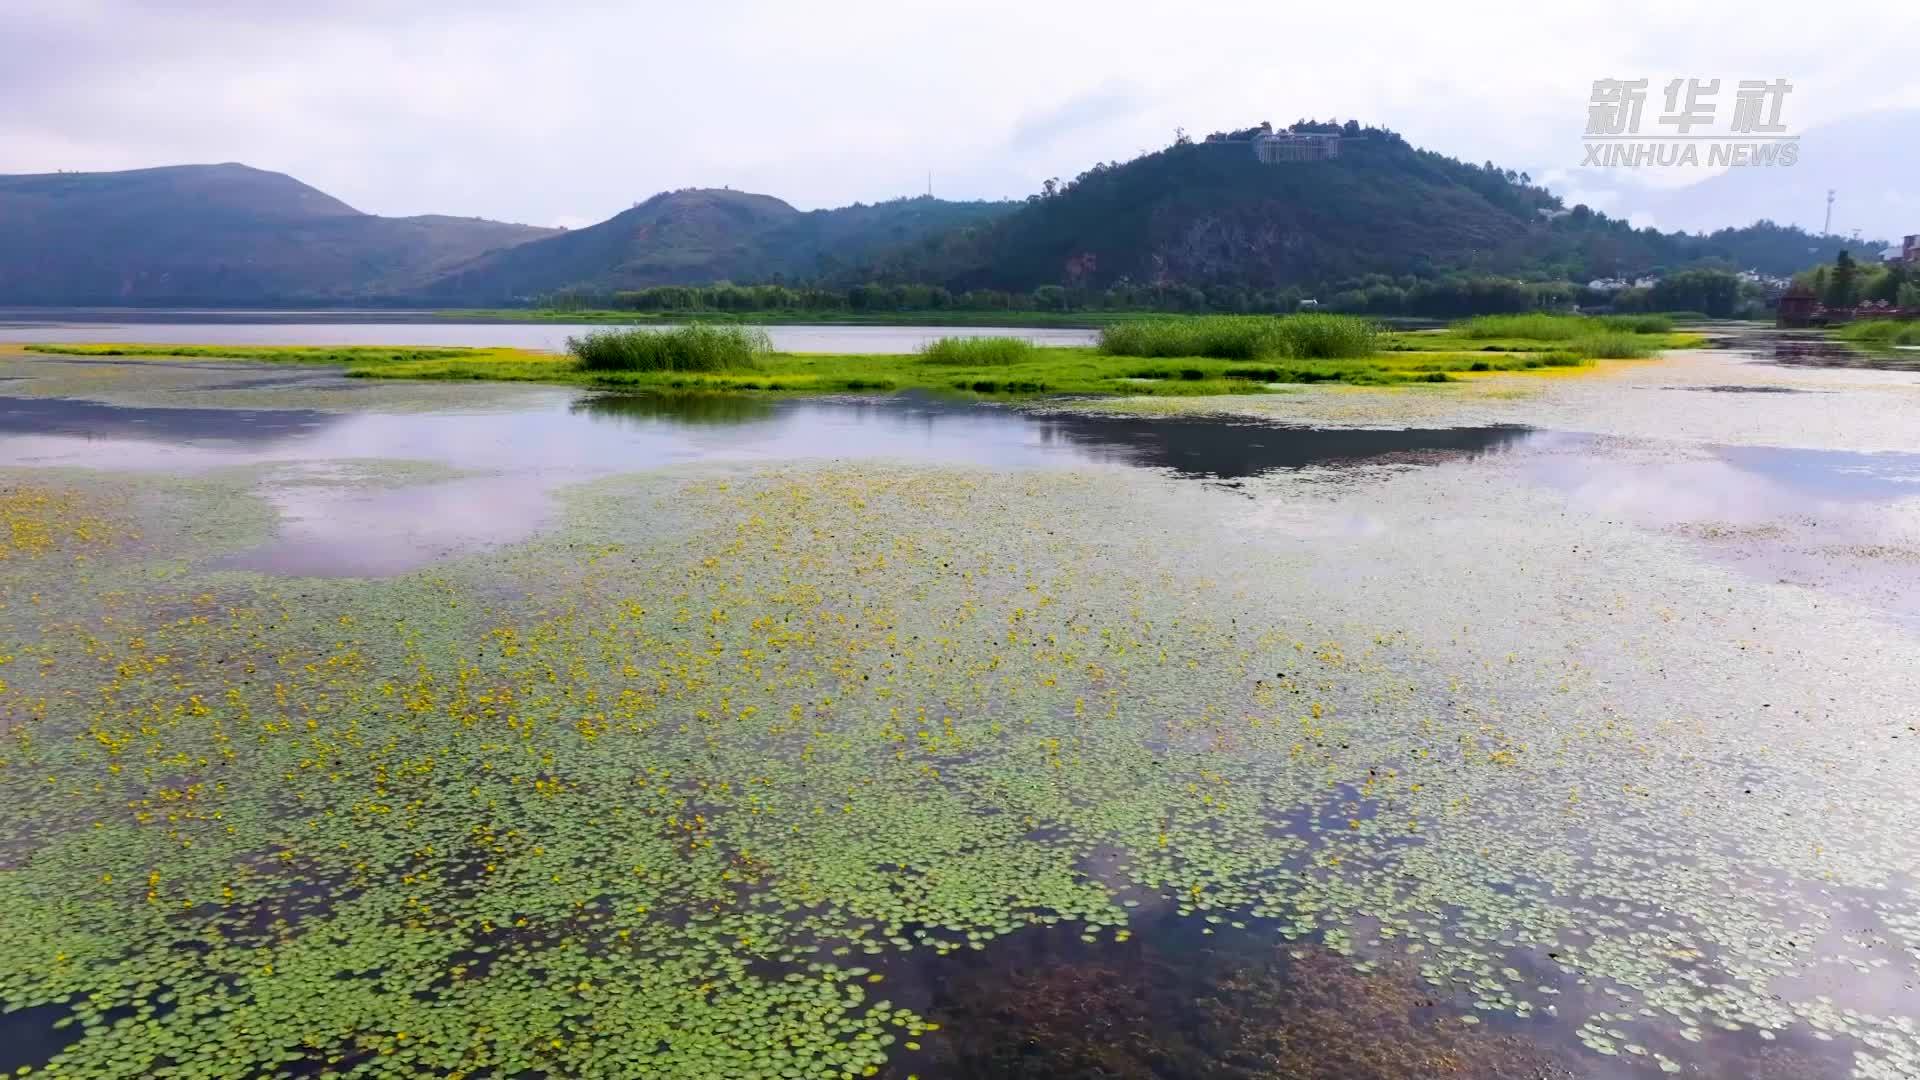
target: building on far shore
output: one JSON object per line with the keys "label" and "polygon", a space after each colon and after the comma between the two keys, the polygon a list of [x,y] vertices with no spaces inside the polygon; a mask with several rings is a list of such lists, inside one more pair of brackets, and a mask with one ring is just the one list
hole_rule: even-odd
{"label": "building on far shore", "polygon": [[1920,265],[1920,234],[1905,236],[1900,260],[1910,265]]}
{"label": "building on far shore", "polygon": [[1816,328],[1840,325],[1856,321],[1885,320],[1920,320],[1920,308],[1903,308],[1883,300],[1863,302],[1852,307],[1829,308],[1810,288],[1797,284],[1774,302],[1777,325],[1784,328]]}

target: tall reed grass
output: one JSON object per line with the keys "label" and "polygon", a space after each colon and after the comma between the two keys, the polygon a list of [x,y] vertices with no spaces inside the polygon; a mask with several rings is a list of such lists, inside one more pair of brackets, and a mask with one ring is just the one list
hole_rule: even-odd
{"label": "tall reed grass", "polygon": [[1838,332],[1838,336],[1843,340],[1861,344],[1885,346],[1920,345],[1920,322],[1883,319],[1846,324]]}
{"label": "tall reed grass", "polygon": [[1452,329],[1455,334],[1472,339],[1521,339],[1539,341],[1571,341],[1600,333],[1641,334],[1666,334],[1674,329],[1672,317],[1660,314],[1589,316],[1535,312],[1523,314],[1479,316],[1454,324]]}
{"label": "tall reed grass", "polygon": [[1596,322],[1608,331],[1642,334],[1664,334],[1672,332],[1675,326],[1675,320],[1672,316],[1664,314],[1640,314],[1636,315],[1610,315],[1598,317]]}
{"label": "tall reed grass", "polygon": [[771,343],[765,331],[750,327],[696,323],[667,329],[638,328],[594,331],[568,340],[567,349],[578,361],[583,369],[594,371],[678,372],[710,372],[754,370],[771,351]]}
{"label": "tall reed grass", "polygon": [[919,358],[926,363],[956,366],[1007,366],[1037,359],[1037,350],[1032,343],[1023,339],[1004,337],[944,337],[928,343],[919,350]]}
{"label": "tall reed grass", "polygon": [[1141,319],[1112,324],[1101,331],[1100,350],[1111,355],[1139,357],[1203,357],[1237,360],[1278,359],[1337,359],[1369,357],[1378,351],[1379,333],[1377,325],[1358,317],[1317,313],[1288,316],[1234,316],[1230,315]]}
{"label": "tall reed grass", "polygon": [[1590,359],[1643,359],[1653,356],[1656,350],[1638,334],[1613,331],[1603,331],[1573,340],[1569,345],[1569,351],[1578,356]]}
{"label": "tall reed grass", "polygon": [[1453,325],[1453,331],[1463,337],[1474,339],[1492,339],[1511,338],[1544,341],[1569,341],[1594,331],[1593,321],[1584,317],[1541,313],[1478,316]]}

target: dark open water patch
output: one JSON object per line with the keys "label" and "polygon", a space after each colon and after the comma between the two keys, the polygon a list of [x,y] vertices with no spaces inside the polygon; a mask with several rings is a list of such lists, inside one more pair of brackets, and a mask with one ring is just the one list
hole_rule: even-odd
{"label": "dark open water patch", "polygon": [[256,447],[314,433],[341,419],[335,414],[303,409],[246,410],[179,407],[128,407],[75,399],[0,397],[0,436],[17,435],[59,436],[78,439],[173,443],[218,439],[245,447]]}
{"label": "dark open water patch", "polygon": [[1851,368],[1903,371],[1920,371],[1920,353],[1886,349],[1864,349],[1834,340],[1819,332],[1781,332],[1768,335],[1757,342],[1747,338],[1736,339],[1731,343],[1743,349],[1752,349],[1765,361],[1788,367]]}
{"label": "dark open water patch", "polygon": [[[1545,1012],[1523,1017],[1473,1008],[1473,992],[1462,983],[1434,984],[1421,977],[1416,955],[1343,955],[1316,941],[1283,939],[1272,920],[1230,917],[1207,920],[1170,915],[1137,924],[1127,939],[1089,938],[1067,924],[1032,926],[980,948],[936,958],[919,952],[876,960],[886,979],[875,989],[938,1025],[896,1049],[884,1076],[963,1080],[1398,1080],[1447,1077],[1505,1080],[1645,1077],[1680,1068],[1692,1075],[1808,1080],[1849,1075],[1852,1051],[1845,1044],[1787,1035],[1770,1041],[1751,1032],[1712,1031],[1699,1042],[1641,1034],[1649,1042],[1601,1055],[1582,1045],[1572,1026]],[[1619,1007],[1616,1002],[1543,955],[1513,960],[1528,985],[1548,985],[1573,1013]]]}
{"label": "dark open water patch", "polygon": [[63,1049],[78,1041],[83,1033],[78,1025],[60,1028],[54,1026],[72,1015],[70,1010],[61,1005],[42,1005],[8,1012],[0,1012],[0,1074],[10,1074],[23,1067],[37,1069]]}
{"label": "dark open water patch", "polygon": [[1154,419],[1050,417],[1043,421],[1043,437],[1067,440],[1112,460],[1143,467],[1165,468],[1190,478],[1241,479],[1278,471],[1383,460],[1420,460],[1469,459],[1515,446],[1535,433],[1523,426],[1432,429],[1334,429],[1262,426],[1195,419]]}

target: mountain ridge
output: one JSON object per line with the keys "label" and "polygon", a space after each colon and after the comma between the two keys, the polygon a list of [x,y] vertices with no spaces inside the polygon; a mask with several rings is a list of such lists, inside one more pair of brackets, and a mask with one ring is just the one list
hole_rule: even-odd
{"label": "mountain ridge", "polygon": [[617,290],[660,285],[829,278],[864,266],[886,251],[928,235],[999,216],[1016,203],[956,202],[920,197],[802,212],[776,197],[722,188],[692,188],[659,193],[600,223],[525,245],[479,256],[422,289],[421,296],[509,303],[574,285]]}
{"label": "mountain ridge", "polygon": [[593,226],[562,230],[435,214],[388,218],[363,212],[290,176],[235,163],[171,166],[121,172],[0,175],[0,304],[371,303],[510,307],[574,289],[596,295],[660,285],[781,282],[845,285],[871,281],[1019,291],[1054,285],[1094,289],[1141,286],[1239,290],[1395,288],[1417,278],[1489,275],[1575,281],[1709,265],[1783,275],[1802,269],[1847,241],[1765,223],[1706,234],[1663,233],[1572,206],[1527,176],[1414,147],[1388,129],[1302,121],[1293,130],[1333,137],[1339,151],[1319,160],[1262,163],[1251,146],[1271,125],[1177,142],[1126,162],[1103,163],[1021,202],[954,202],[923,196],[804,212],[771,195],[715,187],[660,192]]}
{"label": "mountain ridge", "polygon": [[926,257],[897,259],[885,269],[893,276],[938,282],[956,290],[977,287],[1025,289],[1058,283],[1098,289],[1121,285],[1269,289],[1420,277],[1494,275],[1573,281],[1644,274],[1700,264],[1786,275],[1803,268],[1837,242],[1762,222],[1706,235],[1641,230],[1583,206],[1572,207],[1522,173],[1461,161],[1413,146],[1389,129],[1302,121],[1289,130],[1338,138],[1338,150],[1323,158],[1269,164],[1256,159],[1253,141],[1271,133],[1270,125],[1175,144],[1124,163],[1101,164],[1031,200],[1007,217]]}
{"label": "mountain ridge", "polygon": [[30,304],[255,302],[288,301],[332,302],[384,296],[487,251],[542,238],[556,231],[533,226],[435,215],[391,219],[365,213],[290,176],[235,163],[166,166],[117,172],[0,175],[0,302]]}

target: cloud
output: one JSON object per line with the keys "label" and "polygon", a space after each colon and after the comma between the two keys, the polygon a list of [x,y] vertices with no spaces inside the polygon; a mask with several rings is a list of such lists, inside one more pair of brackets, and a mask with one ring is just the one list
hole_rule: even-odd
{"label": "cloud", "polygon": [[1590,81],[1609,75],[1793,77],[1807,124],[1882,101],[1920,100],[1920,80],[1905,55],[1920,32],[1920,10],[1841,7],[1808,22],[1786,0],[1759,0],[1730,20],[1723,9],[1627,0],[1600,10],[1466,0],[1448,7],[1402,2],[1300,8],[1199,0],[1174,8],[1141,0],[838,2],[826,6],[739,0],[682,5],[556,0],[537,6],[500,0],[6,0],[0,7],[0,173],[234,160],[289,173],[370,212],[474,214],[539,223],[594,221],[664,188],[718,184],[775,194],[805,208],[921,192],[930,171],[945,197],[1021,197],[1042,180],[1167,144],[1176,126],[1197,133],[1308,116],[1358,118],[1394,127],[1422,146],[1535,173],[1576,167]]}
{"label": "cloud", "polygon": [[1139,110],[1141,103],[1137,90],[1121,85],[1100,88],[1075,96],[1058,104],[1036,110],[1023,117],[1014,129],[1008,144],[1017,151],[1029,151],[1046,147],[1066,136],[1107,125],[1113,120]]}

